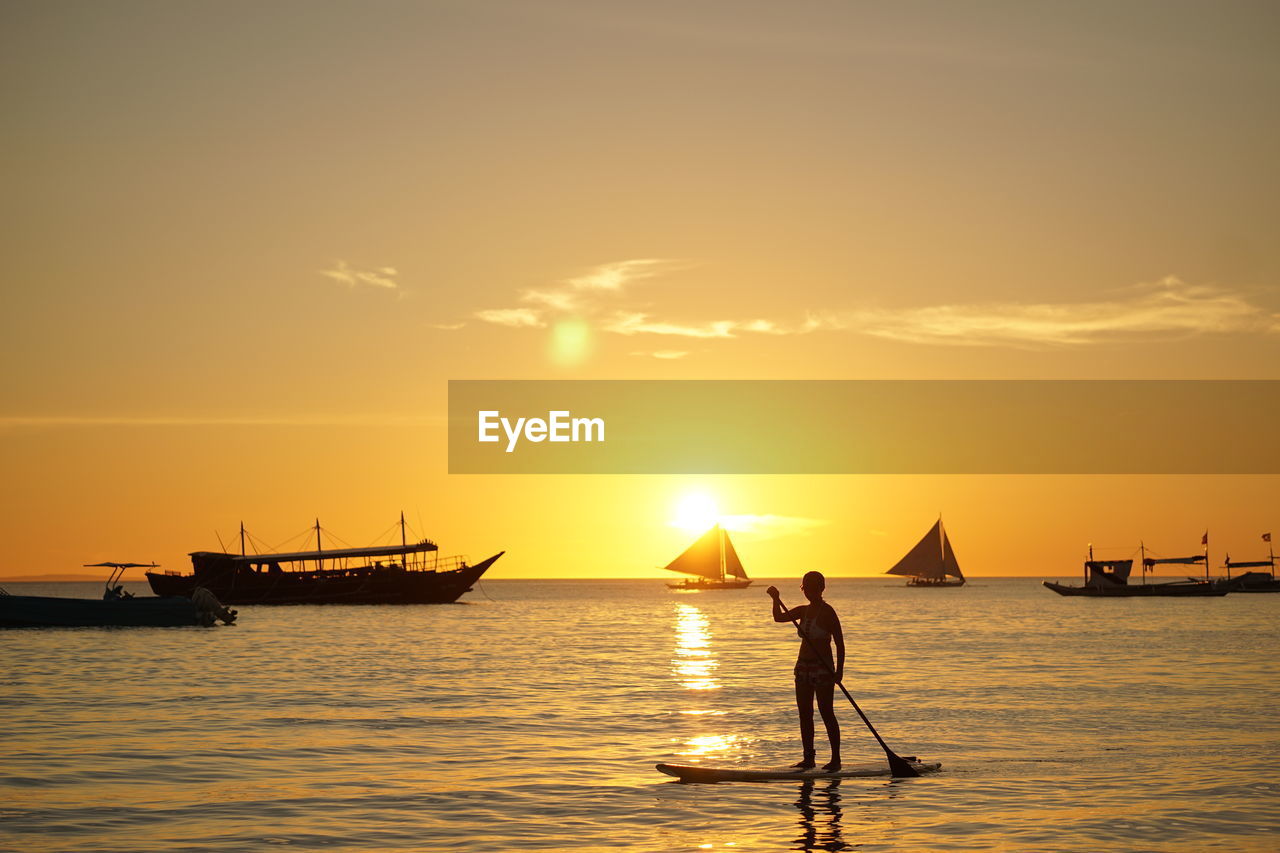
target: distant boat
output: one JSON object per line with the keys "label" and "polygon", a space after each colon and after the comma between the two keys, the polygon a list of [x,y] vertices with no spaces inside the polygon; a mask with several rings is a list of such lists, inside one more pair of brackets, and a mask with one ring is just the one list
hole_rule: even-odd
{"label": "distant boat", "polygon": [[668,570],[694,576],[683,580],[667,584],[671,589],[684,590],[740,589],[748,587],[752,582],[747,575],[727,533],[717,523],[664,568]]}
{"label": "distant boat", "polygon": [[934,588],[963,586],[966,582],[954,553],[940,516],[937,521],[917,544],[896,564],[885,573],[909,577],[908,586]]}
{"label": "distant boat", "polygon": [[112,568],[102,599],[12,595],[0,588],[0,627],[13,628],[46,627],[158,627],[211,626],[220,618],[226,625],[234,622],[237,613],[225,608],[205,591],[200,589],[195,601],[189,596],[133,597],[117,582],[125,569],[139,567],[156,568],[155,564],[117,563],[98,563],[91,566]]}
{"label": "distant boat", "polygon": [[1180,558],[1148,558],[1145,554],[1145,546],[1142,546],[1143,583],[1130,585],[1129,580],[1134,559],[1094,560],[1091,546],[1084,567],[1084,586],[1070,586],[1044,580],[1043,585],[1058,594],[1064,596],[1111,597],[1157,597],[1216,596],[1226,595],[1228,590],[1207,581],[1192,580],[1147,584],[1145,573],[1161,563],[1191,565],[1207,562],[1207,554]]}
{"label": "distant boat", "polygon": [[465,593],[505,551],[471,566],[464,557],[437,558],[438,546],[427,538],[411,543],[406,540],[403,513],[400,519],[402,542],[398,545],[322,550],[319,521],[315,524],[316,550],[281,553],[246,554],[243,525],[241,529],[241,554],[199,551],[191,553],[193,574],[147,572],[147,578],[157,595],[182,595],[201,585],[229,604],[287,605],[292,604],[399,604],[452,603]]}
{"label": "distant boat", "polygon": [[[1228,574],[1226,578],[1215,581],[1215,585],[1224,588],[1230,592],[1262,593],[1275,592],[1280,593],[1280,582],[1275,575],[1275,554],[1269,551],[1268,560],[1246,561],[1231,561],[1230,556],[1226,556],[1225,565]],[[1232,569],[1253,569],[1256,568],[1267,568],[1267,572],[1255,571],[1247,571],[1239,575],[1231,576]]]}

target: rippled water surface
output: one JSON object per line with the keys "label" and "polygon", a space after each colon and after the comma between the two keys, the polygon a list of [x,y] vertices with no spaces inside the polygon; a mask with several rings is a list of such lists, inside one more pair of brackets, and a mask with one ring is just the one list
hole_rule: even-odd
{"label": "rippled water surface", "polygon": [[[208,629],[0,630],[0,847],[26,851],[571,849],[690,850],[1274,850],[1280,848],[1280,595],[1234,595],[1216,599],[1103,601],[1059,598],[1030,580],[977,580],[960,590],[914,590],[876,579],[832,581],[827,597],[841,613],[851,651],[846,684],[896,751],[944,762],[943,772],[922,779],[683,786],[655,772],[654,762],[771,766],[798,758],[790,674],[795,632],[770,622],[764,581],[745,591],[673,594],[658,581],[490,581],[451,606],[242,608],[240,625]],[[880,760],[883,755],[848,706],[840,706],[847,762]],[[11,593],[95,595],[95,585],[8,585]],[[780,583],[790,604],[801,603],[795,579]]]}

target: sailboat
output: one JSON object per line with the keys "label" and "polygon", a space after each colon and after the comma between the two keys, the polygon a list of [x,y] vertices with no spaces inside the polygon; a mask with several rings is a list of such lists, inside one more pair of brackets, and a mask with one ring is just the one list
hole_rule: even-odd
{"label": "sailboat", "polygon": [[683,580],[667,584],[671,589],[684,590],[739,589],[748,587],[752,582],[747,575],[727,533],[717,524],[712,527],[676,558],[663,568],[692,576]]}
{"label": "sailboat", "polygon": [[916,587],[957,587],[965,585],[965,579],[958,564],[940,517],[937,521],[917,544],[895,565],[885,573],[911,577],[906,585]]}

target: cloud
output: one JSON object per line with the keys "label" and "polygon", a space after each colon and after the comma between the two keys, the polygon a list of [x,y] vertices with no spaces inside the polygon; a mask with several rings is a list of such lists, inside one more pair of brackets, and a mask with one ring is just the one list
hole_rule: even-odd
{"label": "cloud", "polygon": [[394,279],[398,274],[398,269],[389,266],[381,267],[370,270],[361,270],[352,268],[344,260],[337,260],[334,269],[326,269],[318,271],[321,275],[351,287],[366,286],[393,290],[399,288],[399,283]]}
{"label": "cloud", "polygon": [[451,323],[444,323],[430,324],[430,327],[441,330],[457,330],[466,326],[466,321]]}
{"label": "cloud", "polygon": [[627,285],[635,281],[655,277],[683,266],[682,262],[666,259],[646,258],[624,260],[597,266],[580,275],[569,278],[545,287],[525,290],[520,294],[520,301],[532,307],[497,309],[476,313],[479,319],[500,325],[520,327],[546,327],[552,314],[592,316],[602,311],[599,299],[619,296]]}
{"label": "cloud", "polygon": [[806,323],[816,329],[849,329],[872,336],[911,343],[976,346],[1076,346],[1100,343],[1173,338],[1216,333],[1280,332],[1280,317],[1254,304],[1240,294],[1216,286],[1188,284],[1171,275],[1155,283],[1130,288],[1128,296],[1107,301],[1075,303],[1002,303],[963,305],[954,304],[905,309],[858,310],[842,315],[830,314],[812,317]]}
{"label": "cloud", "polygon": [[765,515],[732,515],[720,517],[719,522],[725,529],[735,532],[754,534],[756,538],[765,539],[793,535],[807,535],[817,528],[827,525],[830,521],[823,519],[767,514]]}
{"label": "cloud", "polygon": [[508,309],[492,309],[479,311],[474,314],[476,318],[489,323],[515,328],[538,327],[543,327],[547,325],[538,311],[528,308],[512,308]]}
{"label": "cloud", "polygon": [[1213,285],[1192,285],[1172,276],[1119,291],[1113,298],[1071,303],[955,303],[899,308],[854,307],[842,310],[809,311],[796,320],[766,318],[689,320],[662,314],[649,305],[628,298],[628,285],[688,266],[688,262],[649,258],[617,261],[546,287],[527,290],[519,296],[523,306],[478,312],[475,316],[486,322],[516,328],[542,328],[563,317],[573,317],[605,333],[630,337],[647,335],[705,340],[728,340],[750,335],[797,336],[820,332],[842,332],[907,343],[950,346],[1065,347],[1168,339],[1208,334],[1280,333],[1280,316],[1252,302],[1244,293]]}
{"label": "cloud", "polygon": [[541,305],[549,309],[562,312],[572,312],[577,311],[580,305],[580,301],[576,294],[565,291],[547,290],[526,290],[521,297],[522,301]]}
{"label": "cloud", "polygon": [[618,291],[633,280],[651,278],[670,270],[680,262],[664,259],[632,259],[601,265],[581,276],[568,279],[565,283],[575,290],[595,290]]}
{"label": "cloud", "polygon": [[601,324],[601,328],[605,331],[623,335],[650,334],[680,336],[695,338],[724,338],[733,337],[732,333],[737,325],[731,321],[714,321],[698,325],[688,325],[650,320],[647,314],[635,312],[618,312],[613,318]]}
{"label": "cloud", "polygon": [[635,351],[630,354],[634,356],[643,356],[666,360],[673,360],[683,358],[689,354],[689,351],[673,350],[660,350],[658,351]]}

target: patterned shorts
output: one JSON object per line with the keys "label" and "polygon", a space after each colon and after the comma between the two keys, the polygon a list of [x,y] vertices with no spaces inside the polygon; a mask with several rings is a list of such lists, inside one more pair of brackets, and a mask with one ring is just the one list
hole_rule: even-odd
{"label": "patterned shorts", "polygon": [[820,662],[810,662],[802,661],[796,663],[794,671],[796,686],[807,686],[814,687],[830,685],[834,685],[835,681],[834,675],[826,665]]}

